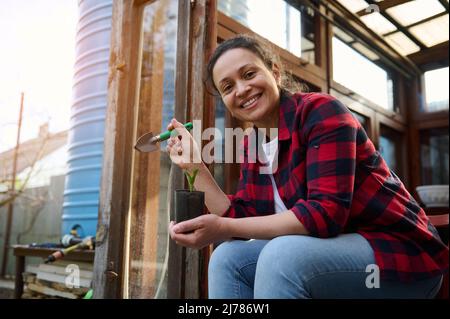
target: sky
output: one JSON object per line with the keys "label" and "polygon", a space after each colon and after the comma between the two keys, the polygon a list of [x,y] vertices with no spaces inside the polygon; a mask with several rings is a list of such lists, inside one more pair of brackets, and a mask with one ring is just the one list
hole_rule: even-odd
{"label": "sky", "polygon": [[76,27],[78,16],[77,0],[0,0],[0,57],[0,153],[15,146],[20,105],[20,94],[24,91],[24,113],[21,134],[21,142],[38,136],[39,126],[49,121],[49,131],[58,132],[69,128],[69,124],[72,89],[73,68],[75,60],[75,43]]}

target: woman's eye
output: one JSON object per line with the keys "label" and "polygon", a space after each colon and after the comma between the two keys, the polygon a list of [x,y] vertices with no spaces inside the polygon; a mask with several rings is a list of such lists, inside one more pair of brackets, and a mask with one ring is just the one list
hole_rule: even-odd
{"label": "woman's eye", "polygon": [[230,91],[228,90],[231,90],[231,85],[227,85],[222,88],[222,93],[226,93]]}
{"label": "woman's eye", "polygon": [[244,74],[244,78],[248,79],[253,77],[255,73],[254,71],[251,71],[247,72]]}

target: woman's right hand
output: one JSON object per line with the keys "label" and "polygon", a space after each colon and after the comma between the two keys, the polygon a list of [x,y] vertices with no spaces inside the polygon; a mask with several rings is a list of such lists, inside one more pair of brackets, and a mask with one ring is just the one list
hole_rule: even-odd
{"label": "woman's right hand", "polygon": [[182,169],[190,171],[200,167],[202,163],[200,150],[197,144],[188,130],[184,127],[182,123],[178,122],[176,119],[172,119],[167,128],[169,130],[173,129],[177,131],[178,135],[169,138],[168,143],[166,149],[173,163],[177,165]]}

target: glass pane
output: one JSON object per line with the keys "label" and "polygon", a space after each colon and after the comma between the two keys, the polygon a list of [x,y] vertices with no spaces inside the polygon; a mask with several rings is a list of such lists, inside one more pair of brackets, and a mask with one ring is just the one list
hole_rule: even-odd
{"label": "glass pane", "polygon": [[373,12],[373,13],[360,17],[363,22],[371,29],[379,34],[385,34],[392,31],[396,30],[396,27],[388,20],[379,13],[377,12]]}
{"label": "glass pane", "polygon": [[435,45],[449,40],[449,14],[443,16],[418,25],[410,28],[409,31],[417,38],[423,43],[427,46],[430,47]]}
{"label": "glass pane", "polygon": [[446,185],[449,184],[449,134],[448,129],[433,129],[421,131],[421,155],[422,185],[438,185],[442,184]]}
{"label": "glass pane", "polygon": [[[142,153],[136,166],[147,174],[132,178],[136,181],[133,192],[133,206],[134,210],[129,223],[129,239],[127,291],[127,298],[167,298],[168,242],[168,234],[167,230],[170,217],[168,206],[169,201],[168,188],[170,166],[171,162],[166,152]],[[139,100],[140,110],[146,115],[139,115],[138,125],[146,124],[146,131],[160,132],[165,130],[171,118],[174,114],[174,99],[176,55],[176,40],[178,5],[178,0],[158,0],[144,7],[142,33],[141,72],[139,82]],[[161,148],[165,147],[166,143],[161,143]]]}
{"label": "glass pane", "polygon": [[449,67],[446,67],[426,72],[425,71],[424,77],[425,85],[426,107],[426,111],[432,111],[449,110]]}
{"label": "glass pane", "polygon": [[300,10],[290,5],[282,0],[220,0],[218,3],[218,9],[225,14],[229,16],[275,44],[308,61],[314,64],[315,58],[314,11],[303,5],[299,5]]}
{"label": "glass pane", "polygon": [[392,171],[402,179],[401,164],[401,158],[402,138],[400,133],[385,126],[381,125],[380,130],[379,146],[379,150],[382,156],[391,170]]}
{"label": "glass pane", "polygon": [[[341,41],[337,37],[333,37],[332,41],[333,49],[332,53],[333,57],[333,77],[335,81],[386,109],[394,110],[393,99],[393,94],[392,81],[387,71],[371,61],[364,56]],[[358,70],[358,72],[349,72],[349,70]]]}
{"label": "glass pane", "polygon": [[369,5],[366,1],[362,0],[338,0],[338,2],[342,4],[344,6],[350,11],[354,13],[355,13],[361,10],[366,9]]}
{"label": "glass pane", "polygon": [[383,38],[396,50],[401,54],[404,55],[408,55],[419,51],[420,47],[407,37],[404,33],[400,32],[396,32],[392,34]]}
{"label": "glass pane", "polygon": [[356,43],[356,40],[345,32],[338,28],[333,28],[334,36],[336,36],[339,40],[348,44],[351,45],[351,43]]}
{"label": "glass pane", "polygon": [[223,191],[225,188],[225,129],[225,125],[226,119],[225,114],[226,110],[221,98],[217,97],[215,100],[215,126],[221,133],[221,138],[215,139],[215,150],[217,151],[214,155],[214,177],[217,183]]}
{"label": "glass pane", "polygon": [[380,58],[378,55],[362,44],[358,42],[356,42],[352,44],[352,47],[357,51],[363,55],[367,58],[373,61],[379,60]]}
{"label": "glass pane", "polygon": [[391,7],[385,11],[401,24],[404,26],[407,26],[437,14],[444,11],[444,7],[440,4],[438,0],[413,0],[397,6]]}
{"label": "glass pane", "polygon": [[366,132],[367,134],[368,130],[368,119],[364,116],[356,112],[352,111],[351,111],[352,113],[355,117],[360,123]]}

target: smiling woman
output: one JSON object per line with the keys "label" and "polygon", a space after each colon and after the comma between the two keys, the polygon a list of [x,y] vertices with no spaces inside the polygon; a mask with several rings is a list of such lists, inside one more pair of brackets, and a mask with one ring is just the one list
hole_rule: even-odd
{"label": "smiling woman", "polygon": [[[433,298],[439,289],[443,274],[448,268],[448,248],[442,241],[422,209],[376,149],[359,122],[345,105],[330,95],[319,93],[289,92],[284,85],[281,65],[261,42],[253,37],[242,35],[227,40],[219,45],[209,61],[207,81],[220,95],[227,110],[239,120],[253,122],[253,131],[244,140],[240,177],[236,195],[226,195],[218,186],[204,163],[187,163],[179,157],[190,158],[189,151],[182,146],[196,142],[182,124],[174,119],[171,124],[183,138],[172,137],[167,147],[172,162],[184,168],[200,170],[194,186],[197,190],[205,192],[205,202],[210,213],[190,220],[169,225],[170,236],[177,243],[186,247],[201,248],[212,243],[223,241],[213,252],[209,266],[208,281],[210,298]],[[263,137],[257,138],[263,151],[255,162],[250,160],[250,138],[254,135]],[[277,136],[267,139],[267,129],[277,129]],[[375,275],[377,290],[370,282]],[[245,241],[230,238],[250,239]]]}

